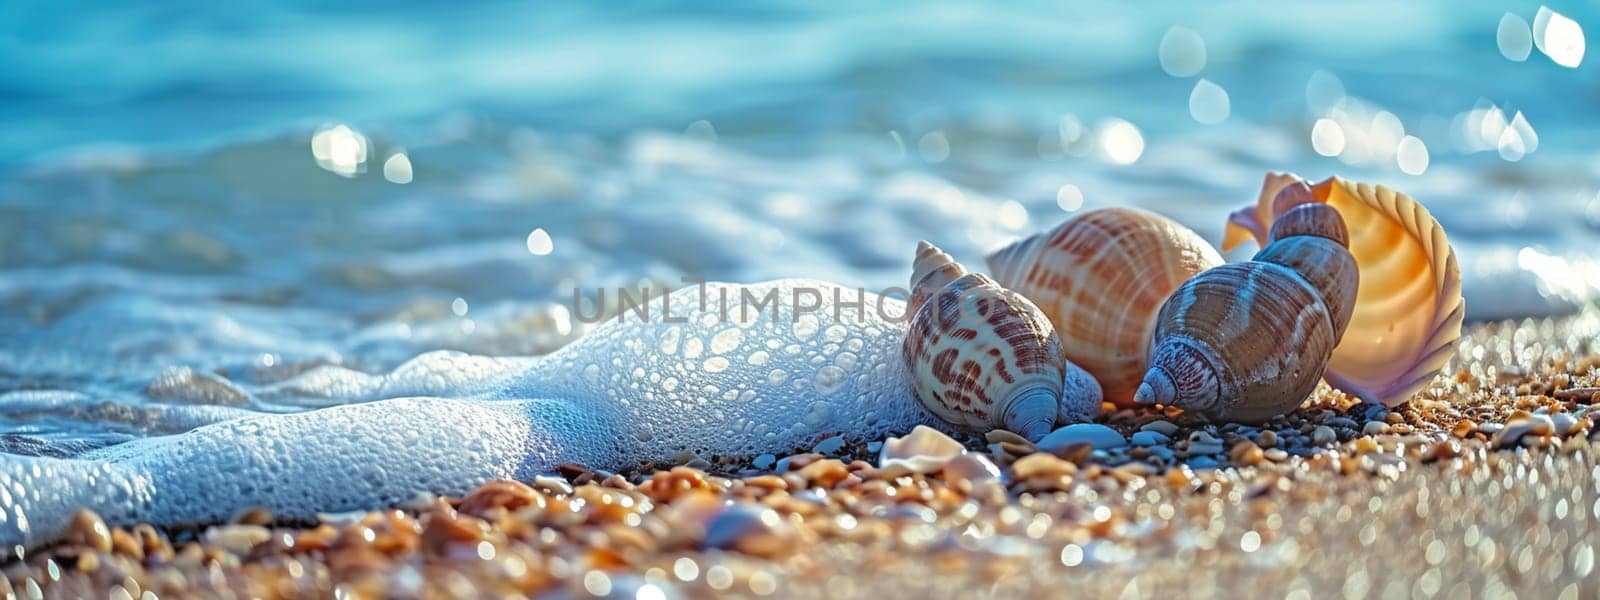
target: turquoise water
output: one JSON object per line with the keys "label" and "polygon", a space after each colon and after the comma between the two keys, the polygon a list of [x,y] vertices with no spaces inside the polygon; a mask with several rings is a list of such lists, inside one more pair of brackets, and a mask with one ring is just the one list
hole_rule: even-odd
{"label": "turquoise water", "polygon": [[[432,349],[496,356],[546,354],[589,329],[568,308],[574,288],[677,287],[685,276],[745,282],[797,275],[874,288],[903,284],[916,240],[931,239],[972,265],[983,252],[1093,207],[1136,204],[1174,216],[1216,242],[1228,211],[1250,201],[1269,169],[1383,182],[1423,200],[1446,227],[1461,256],[1470,319],[1569,313],[1600,295],[1600,78],[1593,55],[1574,60],[1573,39],[1561,20],[1534,33],[1540,3],[1324,3],[1314,5],[1073,2],[1002,9],[941,2],[894,3],[856,12],[840,6],[773,2],[691,12],[657,3],[575,7],[360,2],[331,8],[280,3],[10,4],[0,26],[0,450],[57,456],[257,413],[296,412],[357,399],[327,388],[286,395],[263,392],[323,364],[379,374]],[[1583,29],[1600,22],[1593,3],[1551,3]]]}

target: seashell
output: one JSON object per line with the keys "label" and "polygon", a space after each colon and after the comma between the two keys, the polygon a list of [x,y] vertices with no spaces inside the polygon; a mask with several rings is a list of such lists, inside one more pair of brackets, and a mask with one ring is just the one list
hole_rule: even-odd
{"label": "seashell", "polygon": [[1248,239],[1266,241],[1269,227],[1296,204],[1325,203],[1341,212],[1348,227],[1350,251],[1359,269],[1361,284],[1349,325],[1327,366],[1325,377],[1333,386],[1369,402],[1395,406],[1404,403],[1428,384],[1453,354],[1459,341],[1464,309],[1457,260],[1442,227],[1420,203],[1406,195],[1381,186],[1356,183],[1334,177],[1312,186],[1292,174],[1268,173],[1256,204],[1231,214],[1222,247],[1229,250]]}
{"label": "seashell", "polygon": [[896,473],[910,473],[925,474],[939,471],[952,460],[966,452],[963,444],[943,433],[930,427],[918,425],[911,433],[899,438],[890,437],[885,440],[880,453],[879,468],[884,471]]}
{"label": "seashell", "polygon": [[1357,265],[1341,241],[1347,238],[1338,211],[1327,205],[1314,203],[1293,208],[1271,232],[1276,238],[1250,261],[1212,268],[1183,284],[1161,308],[1150,365],[1135,398],[1138,403],[1171,405],[1208,419],[1259,423],[1293,410],[1313,392],[1348,321],[1358,292]]}
{"label": "seashell", "polygon": [[[933,413],[950,424],[982,431],[1004,428],[1035,440],[1049,432],[1057,417],[1064,383],[1062,350],[1055,332],[1047,318],[1023,296],[1005,289],[983,274],[966,273],[931,293],[912,319],[902,348],[916,397]],[[925,288],[924,282],[936,281],[961,267],[946,259],[923,261],[912,275],[913,288]],[[925,242],[919,246],[919,257],[925,248],[935,250]]]}
{"label": "seashell", "polygon": [[1157,311],[1173,291],[1196,274],[1223,262],[1221,256],[1196,233],[1163,216],[1137,209],[1110,208],[1085,212],[1048,231],[1031,236],[989,255],[987,261],[997,283],[1032,300],[1054,324],[1068,360],[1082,366],[1101,384],[1104,399],[1129,407],[1146,368]]}

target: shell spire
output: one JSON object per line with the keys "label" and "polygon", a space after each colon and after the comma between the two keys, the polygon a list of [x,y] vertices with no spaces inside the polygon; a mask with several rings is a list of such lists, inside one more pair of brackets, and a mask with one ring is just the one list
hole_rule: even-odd
{"label": "shell spire", "polygon": [[1457,259],[1442,227],[1420,203],[1406,195],[1381,186],[1356,183],[1334,177],[1311,186],[1294,174],[1268,173],[1256,203],[1230,215],[1222,248],[1229,249],[1248,240],[1265,243],[1272,227],[1295,205],[1320,202],[1339,210],[1348,226],[1348,246],[1359,269],[1361,284],[1345,335],[1334,351],[1325,376],[1331,385],[1367,401],[1394,406],[1405,403],[1433,379],[1453,354],[1459,341],[1464,309]]}
{"label": "shell spire", "polygon": [[1325,205],[1313,204],[1292,208],[1271,231],[1275,240],[1248,262],[1225,265],[1202,273],[1181,286],[1161,309],[1150,364],[1135,395],[1136,403],[1172,405],[1211,420],[1261,422],[1295,409],[1312,393],[1347,322],[1358,291],[1357,265],[1343,242],[1347,234],[1338,211]]}
{"label": "shell spire", "polygon": [[1056,227],[1017,242],[989,255],[986,260],[997,282],[1035,302],[1054,325],[1068,360],[1081,366],[1098,381],[1105,399],[1123,406],[1131,406],[1147,364],[1158,311],[1170,294],[1191,277],[1223,262],[1221,256],[1197,234],[1174,221],[1151,212],[1126,208],[1110,208],[1084,212]]}
{"label": "shell spire", "polygon": [[927,241],[919,241],[914,260],[912,274],[910,280],[910,296],[907,303],[907,315],[913,315],[936,291],[967,273],[964,267],[958,263],[949,255]]}

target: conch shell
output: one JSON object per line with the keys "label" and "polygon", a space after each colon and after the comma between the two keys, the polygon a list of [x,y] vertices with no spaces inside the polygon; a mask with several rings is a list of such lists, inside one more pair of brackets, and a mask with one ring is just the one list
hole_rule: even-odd
{"label": "conch shell", "polygon": [[1056,420],[1064,383],[1063,358],[1058,337],[1046,317],[1023,296],[1005,289],[983,274],[970,273],[927,242],[920,243],[912,277],[913,315],[902,349],[911,372],[915,396],[932,412],[950,424],[981,431],[1003,428],[1036,440],[1050,431]]}
{"label": "conch shell", "polygon": [[1459,340],[1464,311],[1458,262],[1442,227],[1421,204],[1406,195],[1381,186],[1356,183],[1334,177],[1312,186],[1292,174],[1268,173],[1257,203],[1231,214],[1222,247],[1228,250],[1251,238],[1260,243],[1267,239],[1268,227],[1293,206],[1306,203],[1325,203],[1339,210],[1349,231],[1349,248],[1360,271],[1360,288],[1349,326],[1327,367],[1325,378],[1337,388],[1367,401],[1393,406],[1403,404],[1430,382],[1453,354]]}
{"label": "conch shell", "polygon": [[1259,423],[1295,409],[1313,392],[1351,316],[1358,292],[1357,264],[1346,246],[1346,232],[1338,212],[1328,205],[1312,203],[1289,210],[1271,229],[1273,241],[1248,262],[1231,264],[1208,270],[1187,281],[1165,302],[1159,316],[1150,366],[1134,398],[1138,403],[1172,405],[1207,419]]}
{"label": "conch shell", "polygon": [[1110,208],[1084,212],[1050,230],[1019,241],[986,257],[995,281],[1035,302],[1055,326],[1068,360],[1086,369],[1100,384],[1105,399],[1122,406],[1130,406],[1146,368],[1158,310],[1175,289],[1196,274],[1223,263],[1222,256],[1196,233],[1161,215],[1132,208]]}

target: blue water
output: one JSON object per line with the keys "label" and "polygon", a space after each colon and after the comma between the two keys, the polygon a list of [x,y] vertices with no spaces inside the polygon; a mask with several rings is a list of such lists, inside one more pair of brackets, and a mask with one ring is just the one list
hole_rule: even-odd
{"label": "blue water", "polygon": [[[648,2],[585,5],[237,2],[157,3],[9,3],[0,16],[0,431],[11,453],[65,454],[259,412],[299,412],[332,402],[262,395],[260,391],[322,364],[380,373],[430,349],[512,356],[550,352],[587,331],[568,309],[573,288],[680,285],[684,276],[743,281],[802,275],[873,288],[902,284],[916,240],[931,239],[973,265],[982,253],[1088,208],[1135,204],[1170,214],[1216,242],[1228,211],[1249,202],[1269,169],[1382,182],[1423,200],[1447,229],[1461,257],[1471,320],[1570,312],[1600,296],[1600,110],[1600,57],[1567,69],[1536,48],[1518,63],[1495,43],[1503,14],[1534,23],[1540,3],[1352,2],[1307,5],[1077,2],[993,6],[911,1],[857,9],[849,3],[763,2],[709,10]],[[1203,38],[1206,60],[1194,75],[1164,71],[1159,48],[1176,26]],[[1348,152],[1318,152],[1312,136],[1323,118],[1340,129]],[[1593,3],[1550,3],[1550,8],[1592,29],[1600,20]],[[1201,78],[1227,91],[1225,120],[1215,102],[1189,102]],[[1396,149],[1407,134],[1427,149],[1425,166]],[[315,144],[365,150],[319,161]],[[534,229],[550,235],[549,253],[529,252]],[[404,154],[410,172],[384,173],[393,155]],[[214,376],[219,385],[183,378],[184,369]],[[1136,153],[1125,138],[1124,121],[1140,134]]]}

